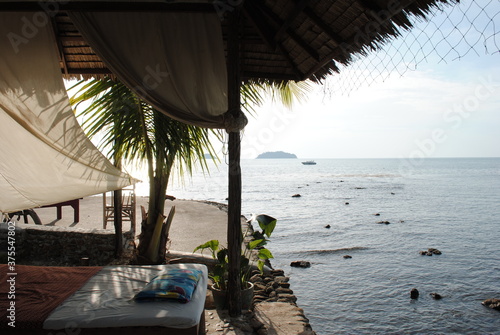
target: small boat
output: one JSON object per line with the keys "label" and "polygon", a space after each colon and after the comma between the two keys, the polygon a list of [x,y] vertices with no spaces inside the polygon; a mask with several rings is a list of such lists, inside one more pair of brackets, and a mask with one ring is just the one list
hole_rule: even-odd
{"label": "small boat", "polygon": [[316,162],[312,160],[308,161],[305,161],[301,163],[304,165],[316,165]]}

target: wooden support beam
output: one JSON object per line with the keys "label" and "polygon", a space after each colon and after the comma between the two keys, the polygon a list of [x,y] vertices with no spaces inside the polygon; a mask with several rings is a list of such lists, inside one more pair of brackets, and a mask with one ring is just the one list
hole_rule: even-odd
{"label": "wooden support beam", "polygon": [[[227,231],[228,251],[228,263],[229,263],[227,292],[228,296],[228,309],[230,317],[236,317],[241,315],[242,304],[241,297],[241,246],[242,242],[241,219],[241,194],[242,190],[241,181],[241,170],[240,163],[241,145],[240,132],[229,132],[229,141],[228,145],[229,157],[228,198],[228,227]],[[227,67],[228,89],[228,110],[236,116],[238,116],[241,106],[241,98],[240,93],[241,85],[240,62],[240,34],[241,12],[240,8],[235,8],[229,15],[229,31],[227,43]]]}
{"label": "wooden support beam", "polygon": [[261,15],[256,8],[252,5],[250,1],[246,1],[244,8],[244,13],[250,20],[254,25],[257,30],[263,39],[272,51],[279,51],[290,67],[296,76],[294,80],[302,80],[304,77],[303,73],[298,69],[296,64],[293,61],[285,47],[279,42],[274,39],[275,33],[272,28],[268,25],[261,19]]}
{"label": "wooden support beam", "polygon": [[270,73],[266,72],[266,73],[247,71],[243,71],[242,76],[242,80],[267,78],[270,79],[289,81],[290,80],[295,80],[296,75],[292,75],[281,73]]}
{"label": "wooden support beam", "polygon": [[[82,36],[59,36],[58,39],[59,39],[63,42],[74,42],[87,43]],[[251,36],[245,36],[244,41],[245,44],[262,44],[262,38],[258,35],[254,35],[253,37]],[[223,40],[227,40],[227,34],[223,34]]]}
{"label": "wooden support beam", "polygon": [[297,17],[309,3],[309,0],[299,0],[295,2],[295,6],[291,12],[288,15],[284,22],[280,25],[280,29],[276,32],[275,39],[279,41],[287,31],[289,27],[290,27]]}
{"label": "wooden support beam", "polygon": [[91,69],[87,69],[75,68],[77,69],[68,68],[68,73],[66,74],[73,75],[111,75],[112,73],[108,68],[104,68],[98,69],[97,68]]}
{"label": "wooden support beam", "polygon": [[62,42],[58,37],[59,33],[58,29],[57,24],[54,18],[51,18],[51,22],[57,46],[59,52],[59,56],[62,66],[63,75],[64,74],[68,75],[68,69],[65,57],[64,50],[62,43]]}
{"label": "wooden support beam", "polygon": [[132,2],[124,1],[125,2],[103,1],[59,1],[0,1],[0,11],[24,11],[35,12],[42,11],[50,13],[56,13],[62,11],[90,11],[113,12],[157,12],[161,11],[176,12],[214,12],[216,9],[213,3],[191,3],[161,2],[136,1]]}
{"label": "wooden support beam", "polygon": [[319,28],[325,32],[336,45],[340,45],[343,41],[343,39],[328,25],[309,7],[305,7],[303,11]]}
{"label": "wooden support beam", "polygon": [[83,38],[82,36],[59,36],[58,39],[60,39],[62,43],[67,42],[72,42],[87,43]]}
{"label": "wooden support beam", "polygon": [[383,10],[375,1],[357,0],[356,1],[361,7],[372,11],[379,12]]}
{"label": "wooden support beam", "polygon": [[[308,53],[310,57],[311,57],[317,61],[321,60],[320,59],[318,52],[313,48],[296,33],[292,28],[288,27],[286,31],[291,39],[293,39],[302,49]],[[283,20],[275,13],[270,9],[261,1],[259,1],[259,7],[265,15],[269,17],[269,19],[273,20],[277,25],[283,27],[285,24]],[[278,32],[274,39],[276,41],[281,42]]]}
{"label": "wooden support beam", "polygon": [[288,29],[288,33],[290,37],[291,38],[305,51],[309,54],[309,56],[313,58],[314,60],[319,61],[320,59],[319,53],[312,47],[295,33],[292,29]]}
{"label": "wooden support beam", "polygon": [[270,27],[264,23],[261,19],[260,13],[256,9],[250,2],[246,2],[243,9],[245,16],[249,18],[252,23],[261,37],[272,51],[276,50],[277,45],[274,39],[274,33]]}
{"label": "wooden support beam", "polygon": [[299,80],[297,81],[303,80],[305,79],[304,75],[297,67],[289,53],[281,43],[278,43],[278,49],[283,56],[291,67],[292,71],[295,75],[294,81],[295,80]]}

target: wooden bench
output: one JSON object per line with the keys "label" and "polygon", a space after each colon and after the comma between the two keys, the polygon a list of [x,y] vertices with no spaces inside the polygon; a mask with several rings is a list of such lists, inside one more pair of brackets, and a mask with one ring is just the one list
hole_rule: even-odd
{"label": "wooden bench", "polygon": [[79,201],[81,198],[77,199],[62,202],[54,204],[49,205],[41,206],[41,208],[56,207],[57,215],[57,220],[61,220],[62,218],[62,207],[65,206],[70,206],[73,208],[74,212],[74,222],[77,223],[79,222]]}

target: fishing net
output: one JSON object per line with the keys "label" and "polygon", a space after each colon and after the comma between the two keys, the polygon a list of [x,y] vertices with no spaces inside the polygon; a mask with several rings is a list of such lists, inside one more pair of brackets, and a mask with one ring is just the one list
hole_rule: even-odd
{"label": "fishing net", "polygon": [[417,70],[422,63],[432,63],[437,64],[458,61],[466,57],[500,57],[500,0],[462,0],[459,4],[442,6],[425,21],[414,18],[414,27],[408,31],[402,31],[400,37],[391,41],[379,50],[371,53],[367,56],[359,55],[350,65],[340,68],[340,73],[329,78],[324,85],[325,92],[330,95],[348,95],[357,89],[387,80],[390,76],[397,75],[402,76],[408,71]]}

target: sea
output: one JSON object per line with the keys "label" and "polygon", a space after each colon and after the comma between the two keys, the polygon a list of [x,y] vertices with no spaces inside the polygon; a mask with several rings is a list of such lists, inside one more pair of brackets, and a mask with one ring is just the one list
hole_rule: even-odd
{"label": "sea", "polygon": [[[242,159],[242,214],[250,218],[252,214],[267,214],[278,219],[277,225],[268,245],[274,256],[272,267],[282,269],[290,277],[291,287],[316,334],[500,334],[500,312],[483,306],[480,302],[489,298],[500,298],[500,158],[416,158],[412,159],[315,159],[316,165],[303,165],[301,159]],[[210,174],[195,172],[192,178],[177,179],[169,185],[168,193],[184,199],[206,200],[227,203],[227,164],[210,162]],[[290,263],[297,260],[310,262],[310,268],[291,268]],[[442,254],[427,256],[419,253],[430,248],[438,249]],[[414,288],[420,292],[417,299],[410,299],[410,291]],[[436,301],[430,293],[438,293],[442,298]]]}

